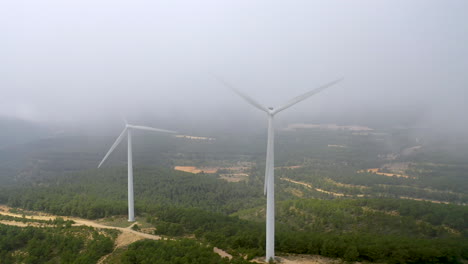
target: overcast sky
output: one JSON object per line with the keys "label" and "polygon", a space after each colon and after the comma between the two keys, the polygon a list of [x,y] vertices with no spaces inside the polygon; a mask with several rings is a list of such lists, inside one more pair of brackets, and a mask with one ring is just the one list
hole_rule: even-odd
{"label": "overcast sky", "polygon": [[223,109],[241,109],[241,114],[252,114],[256,111],[211,77],[215,73],[267,106],[276,106],[299,94],[340,77],[345,81],[292,108],[290,113],[331,112],[344,115],[350,112],[400,111],[402,115],[411,110],[422,111],[421,120],[455,120],[466,123],[468,119],[460,120],[468,111],[468,0],[360,1],[356,0],[222,1],[86,0],[5,0],[0,2],[0,114],[41,121],[68,122],[78,120],[99,120],[122,114],[157,113],[168,117],[219,112]]}

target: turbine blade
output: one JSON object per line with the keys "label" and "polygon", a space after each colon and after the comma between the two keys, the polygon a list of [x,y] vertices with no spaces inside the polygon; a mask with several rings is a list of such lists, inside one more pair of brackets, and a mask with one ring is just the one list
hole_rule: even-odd
{"label": "turbine blade", "polygon": [[157,132],[174,133],[178,133],[175,131],[168,130],[155,128],[145,126],[133,125],[129,125],[129,127],[136,129],[151,131]]}
{"label": "turbine blade", "polygon": [[99,169],[100,167],[105,161],[112,152],[120,142],[121,142],[125,135],[126,130],[127,132],[127,127],[124,128],[124,129],[116,140],[111,147],[103,159],[98,166]]}
{"label": "turbine blade", "polygon": [[253,106],[263,111],[268,113],[269,112],[267,108],[263,106],[250,97],[244,94],[238,90],[236,89],[232,89],[235,93],[241,97]]}
{"label": "turbine blade", "polygon": [[245,100],[253,106],[259,109],[268,113],[270,111],[265,107],[263,106],[259,103],[250,97],[244,94],[234,87],[222,79],[217,77],[215,77],[216,79],[234,92]]}
{"label": "turbine blade", "polygon": [[303,94],[292,99],[284,105],[280,107],[279,107],[273,111],[273,114],[275,114],[288,108],[294,105],[295,104],[300,102],[315,94],[316,94],[333,85],[343,80],[343,78],[341,78],[334,81],[321,86],[320,87]]}

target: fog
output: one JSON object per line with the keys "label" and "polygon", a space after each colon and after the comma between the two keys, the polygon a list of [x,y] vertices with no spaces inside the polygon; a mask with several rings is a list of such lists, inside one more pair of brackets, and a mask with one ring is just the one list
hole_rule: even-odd
{"label": "fog", "polygon": [[281,119],[292,122],[298,121],[335,122],[357,124],[372,120],[432,128],[467,130],[468,60],[468,1],[417,1],[349,1],[345,0],[309,1],[119,1],[111,0],[29,1],[9,0],[0,2],[0,115],[46,123],[75,125],[120,122],[122,114],[133,120],[165,120],[170,129],[177,129],[181,121],[193,125],[217,122],[227,128],[231,122],[247,120],[253,125],[263,114],[250,106],[215,79],[213,75],[219,76],[267,106],[278,106],[291,98],[340,77],[344,77],[344,81],[281,113]]}

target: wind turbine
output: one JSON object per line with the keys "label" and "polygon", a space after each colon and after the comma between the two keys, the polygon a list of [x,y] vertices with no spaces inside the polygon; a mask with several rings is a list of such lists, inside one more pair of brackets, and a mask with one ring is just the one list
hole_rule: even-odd
{"label": "wind turbine", "polygon": [[133,172],[132,149],[132,130],[141,130],[157,132],[172,133],[177,133],[173,131],[161,129],[144,126],[134,125],[129,124],[125,121],[126,125],[121,133],[102,160],[98,166],[98,169],[103,164],[108,157],[124,138],[125,134],[127,134],[128,144],[128,158],[127,162],[128,168],[128,222],[135,222],[134,207],[134,203],[133,180]]}
{"label": "wind turbine", "polygon": [[253,106],[267,113],[268,117],[268,135],[266,159],[265,179],[264,188],[264,194],[267,195],[266,229],[266,259],[267,263],[270,259],[274,259],[274,237],[275,225],[274,218],[275,214],[274,191],[274,125],[273,127],[274,116],[278,113],[308,98],[313,95],[318,93],[327,88],[341,81],[341,78],[321,86],[320,87],[303,94],[292,99],[285,104],[277,108],[269,107],[265,107],[250,97],[244,94],[226,82],[218,78],[217,79]]}

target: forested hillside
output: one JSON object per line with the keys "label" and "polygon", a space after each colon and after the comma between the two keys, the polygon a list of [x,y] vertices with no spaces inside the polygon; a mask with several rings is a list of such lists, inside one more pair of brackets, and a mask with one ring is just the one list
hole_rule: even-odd
{"label": "forested hillside", "polygon": [[[441,145],[417,142],[401,131],[386,131],[359,133],[344,130],[329,131],[317,130],[282,131],[278,133],[276,180],[276,250],[280,253],[315,254],[352,261],[363,261],[391,263],[461,263],[468,251],[467,166],[456,158],[443,161],[433,157],[433,151]],[[172,239],[188,237],[192,239],[169,242],[142,241],[118,250],[109,258],[116,263],[143,263],[155,257],[148,252],[172,252],[181,258],[161,258],[168,263],[187,263],[187,256],[202,263],[223,263],[219,256],[210,251],[212,247],[223,248],[235,257],[230,263],[243,263],[242,256],[250,258],[265,255],[265,198],[263,194],[264,152],[265,135],[261,134],[238,139],[231,137],[211,135],[215,140],[206,141],[164,136],[151,138],[143,136],[135,141],[134,185],[137,220],[143,221],[155,228],[155,233]],[[105,166],[99,169],[95,168],[112,139],[71,137],[50,139],[16,146],[13,152],[1,151],[1,170],[0,203],[15,207],[67,216],[75,216],[92,219],[120,217],[127,215],[127,201],[126,148],[120,147]],[[191,173],[174,170],[174,166],[192,166],[218,169],[213,173]],[[248,176],[238,181],[229,181],[222,177],[238,167]],[[12,247],[3,254],[11,254]],[[465,151],[460,146],[459,155]]]}
{"label": "forested hillside", "polygon": [[98,232],[92,228],[64,226],[59,225],[47,227],[35,227],[31,226],[23,227],[12,226],[0,224],[0,262],[5,264],[24,263],[95,263],[103,256],[112,252],[115,236],[112,232],[108,233],[102,231]]}

